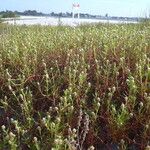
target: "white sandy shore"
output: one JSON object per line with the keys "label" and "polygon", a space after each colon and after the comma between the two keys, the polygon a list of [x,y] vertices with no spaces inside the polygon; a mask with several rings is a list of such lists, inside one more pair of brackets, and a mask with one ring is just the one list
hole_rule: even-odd
{"label": "white sandy shore", "polygon": [[66,18],[62,18],[58,19],[60,18],[48,17],[43,17],[27,16],[22,16],[18,19],[7,19],[5,22],[9,24],[26,25],[33,25],[37,24],[42,25],[53,25],[51,26],[63,25],[76,26],[80,24],[95,23],[112,23],[116,24],[123,23],[136,23],[138,22],[126,21],[111,20],[107,20],[91,19],[78,19]]}

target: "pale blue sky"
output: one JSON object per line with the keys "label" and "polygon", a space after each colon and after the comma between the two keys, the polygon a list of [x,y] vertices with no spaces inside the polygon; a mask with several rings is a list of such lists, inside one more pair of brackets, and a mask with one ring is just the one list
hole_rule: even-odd
{"label": "pale blue sky", "polygon": [[47,13],[49,13],[53,11],[56,12],[71,12],[72,10],[72,3],[75,2],[80,4],[80,11],[84,13],[87,13],[100,15],[104,15],[107,13],[111,16],[144,16],[150,12],[150,0],[75,0],[77,1],[71,0],[0,0],[0,11],[3,10],[15,10],[22,11],[32,9],[30,10],[35,10]]}

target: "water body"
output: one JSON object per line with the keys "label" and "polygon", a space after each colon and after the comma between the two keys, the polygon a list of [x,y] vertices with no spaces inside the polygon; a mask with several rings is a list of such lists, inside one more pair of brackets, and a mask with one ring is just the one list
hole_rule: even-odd
{"label": "water body", "polygon": [[76,19],[70,18],[62,18],[46,17],[42,17],[26,16],[22,16],[18,19],[7,19],[5,22],[9,24],[26,25],[50,25],[52,26],[63,25],[76,26],[81,24],[96,23],[111,23],[115,24],[126,23],[136,23],[138,22],[130,21],[113,20],[108,20],[92,19],[80,19],[74,18]]}

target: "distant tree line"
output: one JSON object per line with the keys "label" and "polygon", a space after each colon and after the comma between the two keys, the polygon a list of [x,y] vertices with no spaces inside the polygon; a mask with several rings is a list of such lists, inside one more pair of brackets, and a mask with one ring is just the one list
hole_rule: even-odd
{"label": "distant tree line", "polygon": [[12,18],[17,17],[17,14],[15,12],[11,11],[7,11],[9,10],[5,11],[1,11],[0,14],[1,18]]}
{"label": "distant tree line", "polygon": [[[1,11],[0,14],[2,18],[12,18],[18,16],[45,16],[60,17],[72,17],[72,12],[70,13],[68,12],[64,13],[62,12],[58,13],[52,12],[48,14],[40,12],[38,12],[35,10],[27,10],[23,12],[15,11],[11,11],[5,10],[7,11]],[[86,16],[84,15],[89,16],[86,14],[80,14],[82,16]],[[75,14],[75,17],[77,17],[77,14]]]}
{"label": "distant tree line", "polygon": [[[0,16],[3,18],[13,18],[19,16],[44,16],[59,17],[72,17],[72,11],[71,13],[69,12],[64,13],[62,12],[58,13],[52,12],[48,14],[40,12],[38,12],[35,10],[27,10],[23,12],[15,11],[11,11],[5,10],[7,11],[2,11],[0,12]],[[137,21],[141,18],[133,17],[118,17],[112,16],[112,17],[107,14],[103,16],[99,15],[93,15],[86,13],[80,13],[80,18],[84,18],[99,19],[103,19],[116,20],[120,20]],[[77,14],[75,14],[75,17],[77,17]]]}
{"label": "distant tree line", "polygon": [[37,12],[36,10],[27,10],[23,12],[15,11],[15,13],[21,16],[21,15],[26,16],[43,16],[47,15],[41,12]]}
{"label": "distant tree line", "polygon": [[[2,18],[10,18],[18,16],[45,16],[60,17],[72,17],[72,11],[71,13],[69,12],[64,13],[62,12],[58,13],[52,12],[48,14],[40,12],[38,12],[35,10],[27,10],[23,12],[15,11],[11,11],[5,10],[7,11],[1,11],[0,14]],[[89,18],[90,16],[90,18],[94,17],[93,18],[97,16],[92,15],[85,13],[87,14],[81,13],[80,12],[80,17],[84,17]],[[77,17],[77,14],[75,14],[75,17]]]}
{"label": "distant tree line", "polygon": [[38,12],[35,10],[27,10],[23,12],[15,11],[11,11],[5,10],[7,11],[1,11],[0,14],[1,18],[12,18],[23,15],[24,16],[43,16],[46,15],[40,12]]}

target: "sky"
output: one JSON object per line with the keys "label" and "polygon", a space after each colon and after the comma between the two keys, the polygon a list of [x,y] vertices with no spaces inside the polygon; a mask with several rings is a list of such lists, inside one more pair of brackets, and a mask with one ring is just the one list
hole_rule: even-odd
{"label": "sky", "polygon": [[77,1],[73,0],[0,0],[0,11],[11,10],[23,11],[26,10],[36,10],[44,13],[59,12],[71,12],[72,10],[72,4],[75,3],[79,3],[80,5],[80,12],[83,13],[87,13],[97,15],[103,15],[108,14],[109,16],[138,17],[144,17],[149,14],[150,14],[150,0],[75,0]]}

